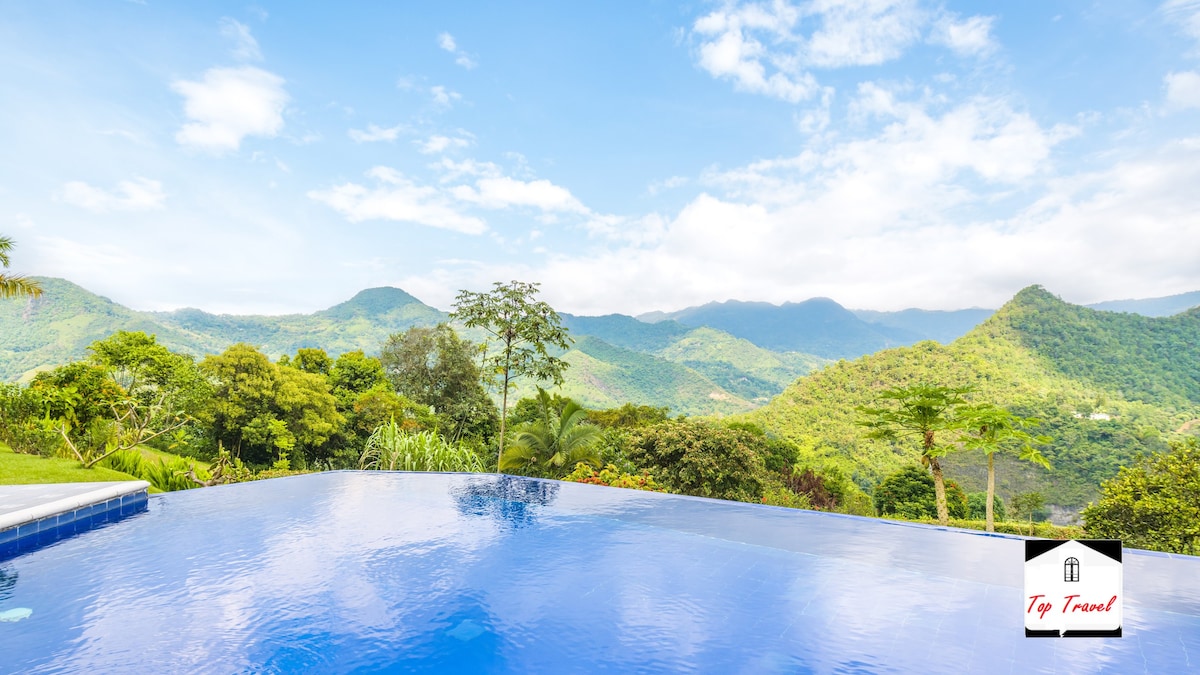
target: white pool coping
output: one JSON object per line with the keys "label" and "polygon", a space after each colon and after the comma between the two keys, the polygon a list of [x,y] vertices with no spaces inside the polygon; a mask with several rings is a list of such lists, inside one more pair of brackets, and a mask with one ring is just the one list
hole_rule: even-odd
{"label": "white pool coping", "polygon": [[0,532],[44,519],[147,490],[151,485],[146,481],[114,481],[104,482],[16,485],[0,485]]}

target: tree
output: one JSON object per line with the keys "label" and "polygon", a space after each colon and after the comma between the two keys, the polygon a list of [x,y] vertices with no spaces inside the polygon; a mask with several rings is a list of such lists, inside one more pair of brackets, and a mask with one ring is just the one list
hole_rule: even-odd
{"label": "tree", "polygon": [[869,438],[890,439],[914,435],[920,438],[922,447],[921,462],[932,470],[934,481],[938,522],[943,526],[948,525],[949,515],[947,508],[944,479],[939,457],[945,454],[947,445],[938,445],[936,437],[938,433],[961,428],[955,412],[967,403],[963,397],[970,389],[920,384],[889,388],[878,397],[896,405],[878,408],[858,406],[859,413],[865,417],[859,424],[870,429]]}
{"label": "tree", "polygon": [[211,412],[216,439],[248,463],[267,464],[292,454],[298,461],[326,459],[321,453],[324,445],[340,428],[345,421],[323,376],[301,371],[289,366],[279,367],[253,346],[240,343],[230,347],[220,355],[208,355],[200,365],[201,370],[214,381],[214,394],[211,400]]}
{"label": "tree", "polygon": [[299,348],[295,357],[286,363],[281,360],[281,365],[287,365],[307,373],[329,376],[333,361],[323,348]]}
{"label": "tree", "polygon": [[682,421],[669,421],[631,431],[626,454],[636,467],[650,470],[661,483],[673,491],[692,495],[758,503],[762,495],[766,473],[762,459],[762,439],[748,432],[705,423]]}
{"label": "tree", "polygon": [[963,426],[969,431],[964,446],[973,449],[979,449],[987,453],[988,465],[987,491],[985,500],[986,514],[986,531],[994,532],[995,473],[994,468],[994,453],[1003,447],[1019,446],[1019,458],[1034,463],[1050,470],[1050,462],[1034,447],[1033,443],[1046,444],[1053,441],[1049,436],[1034,437],[1026,429],[1039,423],[1038,419],[1020,417],[1003,408],[990,404],[980,404],[963,409],[961,416]]}
{"label": "tree", "polygon": [[471,343],[460,338],[450,325],[443,323],[435,327],[414,327],[402,333],[390,335],[381,349],[380,360],[389,381],[396,391],[416,402],[433,407],[436,413],[447,421],[448,437],[454,440],[467,436],[491,435],[499,424],[494,404],[481,384],[480,368],[473,360]]}
{"label": "tree", "polygon": [[[116,453],[131,449],[182,429],[193,421],[210,395],[208,385],[190,356],[174,353],[156,342],[155,337],[141,332],[118,331],[111,336],[90,345],[90,364],[70,364],[52,372],[39,384],[50,383],[65,392],[72,388],[82,397],[77,405],[65,406],[58,429],[65,443],[85,467],[90,467]],[[95,411],[101,404],[109,408],[103,416]],[[107,386],[98,386],[94,381],[99,375]]]}
{"label": "tree", "polygon": [[1045,503],[1044,497],[1041,493],[1035,492],[1016,494],[1011,501],[1011,506],[1016,518],[1023,516],[1027,516],[1029,523],[1031,537],[1033,532],[1033,522],[1035,514],[1043,508]]}
{"label": "tree", "polygon": [[514,427],[512,443],[501,456],[499,470],[534,470],[553,477],[558,477],[573,469],[578,463],[585,462],[597,467],[602,465],[595,448],[602,439],[601,428],[585,423],[586,411],[572,400],[568,399],[560,412],[548,393],[539,386],[537,400],[539,404],[539,419]]}
{"label": "tree", "polygon": [[[26,296],[39,297],[42,292],[41,287],[34,281],[22,276],[0,272],[0,298],[6,298]],[[7,269],[11,263],[8,253],[12,250],[14,243],[12,239],[4,236],[0,236],[0,269]]]}
{"label": "tree", "polygon": [[1157,453],[1138,459],[1132,467],[1122,467],[1117,476],[1102,483],[1100,499],[1082,510],[1085,528],[1089,536],[1121,539],[1128,546],[1173,553],[1200,555],[1200,443],[1193,437],[1183,441],[1174,441],[1169,452]]}
{"label": "tree", "polygon": [[572,342],[558,314],[545,302],[535,300],[539,284],[513,281],[508,284],[496,282],[492,291],[479,293],[463,290],[458,294],[451,317],[469,327],[484,329],[489,335],[493,348],[484,359],[484,375],[498,377],[502,398],[498,457],[503,457],[508,394],[515,378],[524,376],[561,385],[568,362],[549,354],[548,347],[567,350]]}

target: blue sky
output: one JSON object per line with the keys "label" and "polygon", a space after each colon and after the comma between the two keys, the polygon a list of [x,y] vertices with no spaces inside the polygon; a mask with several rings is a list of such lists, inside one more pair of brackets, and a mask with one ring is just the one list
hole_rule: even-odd
{"label": "blue sky", "polygon": [[196,308],[233,313],[307,312],[327,307],[368,286],[394,285],[447,310],[459,289],[485,290],[494,281],[537,280],[556,309],[582,314],[671,310],[715,300],[797,301],[824,295],[850,307],[871,309],[997,307],[1027,284],[1037,283],[1075,303],[1200,290],[1200,0],[1149,2],[939,3],[896,0],[717,2],[328,3],[83,2],[6,0],[0,7],[0,231],[17,240],[12,272],[64,277],[136,309]]}

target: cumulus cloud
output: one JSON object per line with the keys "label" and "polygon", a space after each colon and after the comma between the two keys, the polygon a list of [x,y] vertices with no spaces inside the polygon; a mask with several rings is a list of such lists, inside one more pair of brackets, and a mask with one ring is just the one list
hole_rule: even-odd
{"label": "cumulus cloud", "polygon": [[[1076,303],[1186,291],[1200,283],[1193,253],[1200,248],[1200,198],[1190,186],[1200,183],[1200,137],[1092,171],[1059,177],[1053,162],[1055,146],[1078,131],[1072,127],[1043,126],[1002,99],[979,97],[951,106],[908,101],[877,85],[866,85],[858,92],[861,105],[888,123],[865,137],[833,140],[799,153],[704,175],[705,190],[675,214],[627,218],[604,215],[585,215],[587,230],[601,239],[579,255],[549,254],[539,263],[442,267],[437,278],[452,288],[483,286],[494,278],[541,279],[552,304],[577,313],[635,312],[676,308],[726,298],[783,302],[824,295],[850,306],[896,309],[912,306],[949,309],[982,304],[996,307],[1025,285],[1038,283]],[[997,200],[1010,204],[997,216]]]}
{"label": "cumulus cloud", "polygon": [[466,53],[458,48],[456,41],[452,35],[446,32],[444,32],[438,35],[438,44],[440,48],[454,55],[456,64],[470,70],[478,64]]}
{"label": "cumulus cloud", "polygon": [[547,180],[523,181],[506,176],[481,178],[472,186],[462,185],[452,188],[451,193],[458,200],[493,209],[525,206],[534,207],[547,212],[562,212],[587,213],[588,211],[568,190]]}
{"label": "cumulus cloud", "polygon": [[461,100],[461,95],[441,85],[437,85],[430,88],[430,93],[435,105],[442,107],[448,107],[452,106],[454,102]]}
{"label": "cumulus cloud", "polygon": [[368,171],[367,176],[375,180],[376,186],[370,187],[354,183],[346,183],[323,190],[308,191],[309,198],[330,206],[352,222],[371,220],[388,220],[412,223],[471,234],[480,234],[488,230],[484,220],[462,213],[438,188],[418,185],[398,171],[380,165]]}
{"label": "cumulus cloud", "polygon": [[961,56],[983,56],[991,53],[997,48],[991,33],[994,17],[974,16],[961,20],[956,15],[946,14],[934,23],[930,37],[931,43],[944,45]]}
{"label": "cumulus cloud", "polygon": [[916,0],[814,0],[803,3],[775,0],[769,3],[731,2],[693,22],[692,35],[698,42],[697,64],[714,77],[732,81],[737,90],[766,95],[794,103],[807,100],[821,90],[811,70],[878,65],[897,59],[911,46],[919,42],[926,27],[937,19],[930,41],[948,46],[958,54],[982,55],[992,48],[989,17],[940,16],[922,9]]}
{"label": "cumulus cloud", "polygon": [[448,150],[468,148],[472,142],[472,137],[468,134],[463,134],[453,137],[441,135],[433,135],[423,141],[415,141],[419,151],[423,154],[440,154]]}
{"label": "cumulus cloud", "polygon": [[258,43],[251,33],[249,27],[231,18],[225,17],[220,20],[220,30],[222,37],[232,43],[232,55],[239,60],[262,60],[262,55]]}
{"label": "cumulus cloud", "polygon": [[1171,73],[1163,78],[1166,89],[1166,98],[1168,106],[1175,109],[1200,108],[1200,72],[1190,71]]}
{"label": "cumulus cloud", "polygon": [[255,67],[243,66],[232,68],[220,67],[208,69],[199,81],[177,80],[170,87],[184,98],[184,111],[189,121],[176,133],[176,139],[180,144],[218,153],[239,149],[242,140],[248,136],[275,137],[284,126],[282,111],[290,98],[284,89],[284,80],[277,75]]}
{"label": "cumulus cloud", "polygon": [[139,177],[132,180],[119,182],[115,190],[109,191],[93,186],[81,181],[71,181],[63,185],[59,195],[62,201],[96,213],[115,211],[144,211],[164,208],[166,196],[159,181]]}
{"label": "cumulus cloud", "polygon": [[348,134],[351,139],[358,143],[386,141],[391,142],[396,140],[401,132],[405,130],[405,125],[399,124],[393,127],[385,128],[380,127],[374,124],[368,124],[366,130],[350,129]]}

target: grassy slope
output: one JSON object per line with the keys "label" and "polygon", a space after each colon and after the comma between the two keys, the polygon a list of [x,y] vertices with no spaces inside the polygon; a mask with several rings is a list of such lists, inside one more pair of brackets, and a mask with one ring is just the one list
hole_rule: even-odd
{"label": "grassy slope", "polygon": [[[1036,489],[1048,495],[1050,503],[1078,507],[1091,499],[1100,480],[1113,474],[1136,453],[1162,449],[1164,438],[1197,413],[1195,404],[1180,400],[1180,393],[1169,392],[1160,399],[1151,399],[1150,392],[1135,392],[1136,398],[1114,388],[1112,374],[1096,379],[1082,378],[1082,358],[1067,359],[1069,374],[1052,358],[1037,349],[1018,326],[1030,326],[1030,310],[1048,302],[1043,292],[1019,297],[966,336],[945,347],[928,341],[911,347],[888,350],[852,361],[841,361],[798,381],[765,407],[749,414],[746,418],[801,444],[806,460],[841,466],[867,487],[905,463],[915,461],[919,454],[917,443],[897,444],[867,439],[854,407],[874,403],[879,392],[887,387],[921,381],[976,387],[975,400],[995,402],[1044,419],[1056,441],[1046,452],[1056,466],[1053,474],[1002,459],[998,472],[1001,496]],[[984,457],[959,453],[946,459],[947,471],[971,490],[982,488]],[[1135,358],[1107,357],[1119,375],[1134,367]],[[1050,324],[1062,320],[1061,300],[1042,308],[1052,313]],[[1085,414],[1095,411],[1111,415],[1111,420],[1089,420]],[[1106,360],[1102,352],[1093,358]]]}
{"label": "grassy slope", "polygon": [[75,460],[42,457],[15,453],[5,444],[0,443],[0,485],[83,482],[130,481],[139,479],[127,474],[100,467],[85,469]]}

